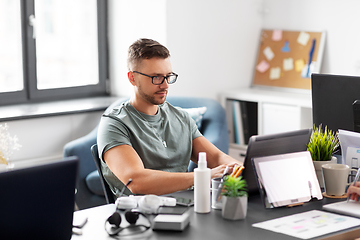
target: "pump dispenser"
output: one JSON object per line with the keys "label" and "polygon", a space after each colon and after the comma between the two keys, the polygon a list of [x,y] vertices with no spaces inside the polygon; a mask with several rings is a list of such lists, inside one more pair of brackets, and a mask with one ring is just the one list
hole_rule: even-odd
{"label": "pump dispenser", "polygon": [[206,213],[210,212],[210,187],[211,175],[210,170],[207,166],[206,154],[205,152],[201,152],[199,153],[198,162],[198,168],[194,168],[194,211],[198,213]]}

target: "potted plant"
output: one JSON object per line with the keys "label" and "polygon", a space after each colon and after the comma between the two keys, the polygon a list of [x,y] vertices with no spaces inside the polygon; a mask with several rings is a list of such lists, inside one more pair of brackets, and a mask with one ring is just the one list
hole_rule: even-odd
{"label": "potted plant", "polygon": [[307,149],[310,153],[313,161],[320,187],[324,188],[324,184],[322,176],[321,165],[329,163],[337,163],[337,158],[332,155],[338,149],[339,145],[339,140],[337,135],[338,134],[328,129],[326,125],[324,129],[323,129],[321,124],[317,127],[314,126],[310,140],[307,146]]}
{"label": "potted plant", "polygon": [[246,187],[247,187],[246,180],[241,177],[228,176],[224,176],[224,185],[222,193],[223,196],[222,201],[223,205],[222,206],[222,217],[226,219],[233,220],[237,220],[246,218],[248,196]]}

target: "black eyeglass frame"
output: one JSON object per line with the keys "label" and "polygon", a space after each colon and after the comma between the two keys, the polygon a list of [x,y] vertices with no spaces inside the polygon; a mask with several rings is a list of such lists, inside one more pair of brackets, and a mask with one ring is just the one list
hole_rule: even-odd
{"label": "black eyeglass frame", "polygon": [[[152,84],[157,85],[162,85],[166,78],[166,80],[167,84],[171,84],[175,83],[178,77],[178,74],[174,73],[169,74],[171,75],[165,76],[152,76],[136,71],[132,71],[133,73],[137,73],[144,76],[148,77],[152,79]],[[154,83],[154,78],[163,78],[161,82],[159,83]],[[170,82],[169,79],[170,77],[174,76],[175,76],[175,79],[174,80]]]}

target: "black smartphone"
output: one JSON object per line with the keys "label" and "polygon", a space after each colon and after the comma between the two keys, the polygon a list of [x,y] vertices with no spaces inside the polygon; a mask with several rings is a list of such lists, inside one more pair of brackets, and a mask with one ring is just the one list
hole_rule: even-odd
{"label": "black smartphone", "polygon": [[187,211],[188,209],[188,207],[182,206],[177,206],[173,207],[163,206],[164,207],[159,207],[158,212],[156,213],[160,214],[164,214],[177,215],[181,215]]}
{"label": "black smartphone", "polygon": [[170,197],[177,199],[176,200],[177,205],[184,206],[185,206],[189,207],[194,205],[194,200],[189,198],[178,197],[174,196],[167,196]]}

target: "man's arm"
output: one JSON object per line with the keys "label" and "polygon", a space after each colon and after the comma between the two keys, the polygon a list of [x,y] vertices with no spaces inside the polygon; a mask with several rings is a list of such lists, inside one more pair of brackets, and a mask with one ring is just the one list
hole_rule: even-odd
{"label": "man's arm", "polygon": [[229,166],[229,171],[231,172],[234,166],[237,165],[242,165],[242,163],[233,158],[219,150],[218,148],[205,138],[206,137],[200,136],[202,137],[198,137],[193,140],[193,148],[191,158],[191,160],[197,163],[198,159],[199,152],[206,152],[207,156],[207,161],[208,167],[212,169],[211,178],[217,177],[221,177],[226,166]]}
{"label": "man's arm", "polygon": [[133,182],[127,187],[135,194],[151,194],[160,195],[174,192],[186,189],[192,186],[194,182],[194,177],[193,173],[173,173],[156,170],[146,169],[145,168],[142,161],[134,149],[128,145],[119,145],[105,152],[104,157],[105,162],[118,179],[125,183],[131,178]]}

